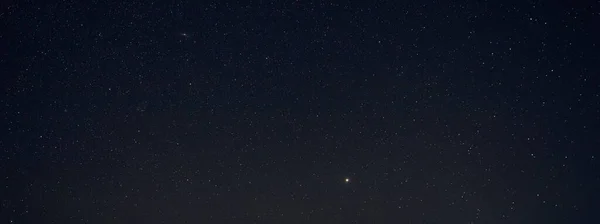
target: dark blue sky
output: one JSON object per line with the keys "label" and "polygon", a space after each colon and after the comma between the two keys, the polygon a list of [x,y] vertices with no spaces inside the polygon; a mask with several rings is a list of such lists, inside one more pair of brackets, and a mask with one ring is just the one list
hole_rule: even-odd
{"label": "dark blue sky", "polygon": [[330,3],[299,1],[266,1],[250,3],[227,1],[64,1],[51,2],[15,1],[0,5],[0,66],[2,94],[0,98],[0,223],[17,223],[595,223],[600,205],[599,141],[600,131],[600,5],[596,2],[482,1],[389,1]]}

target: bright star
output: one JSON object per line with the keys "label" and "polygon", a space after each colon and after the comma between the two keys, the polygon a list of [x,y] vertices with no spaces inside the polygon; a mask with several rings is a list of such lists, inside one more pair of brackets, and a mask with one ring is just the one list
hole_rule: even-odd
{"label": "bright star", "polygon": [[345,183],[349,183],[350,179],[349,178],[345,178]]}

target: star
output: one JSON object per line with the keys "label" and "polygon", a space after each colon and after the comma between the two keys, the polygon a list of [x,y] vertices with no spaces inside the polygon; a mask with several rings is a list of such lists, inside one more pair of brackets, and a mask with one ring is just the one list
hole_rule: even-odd
{"label": "star", "polygon": [[345,178],[345,183],[349,183],[350,181],[350,179],[349,178]]}

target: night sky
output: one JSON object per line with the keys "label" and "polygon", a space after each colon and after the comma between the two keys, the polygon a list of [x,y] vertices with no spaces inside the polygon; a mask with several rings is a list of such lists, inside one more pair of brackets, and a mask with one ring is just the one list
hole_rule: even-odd
{"label": "night sky", "polygon": [[297,1],[264,1],[251,3],[227,1],[54,1],[3,1],[0,16],[0,223],[560,223],[600,223],[600,1],[356,1],[340,3]]}

